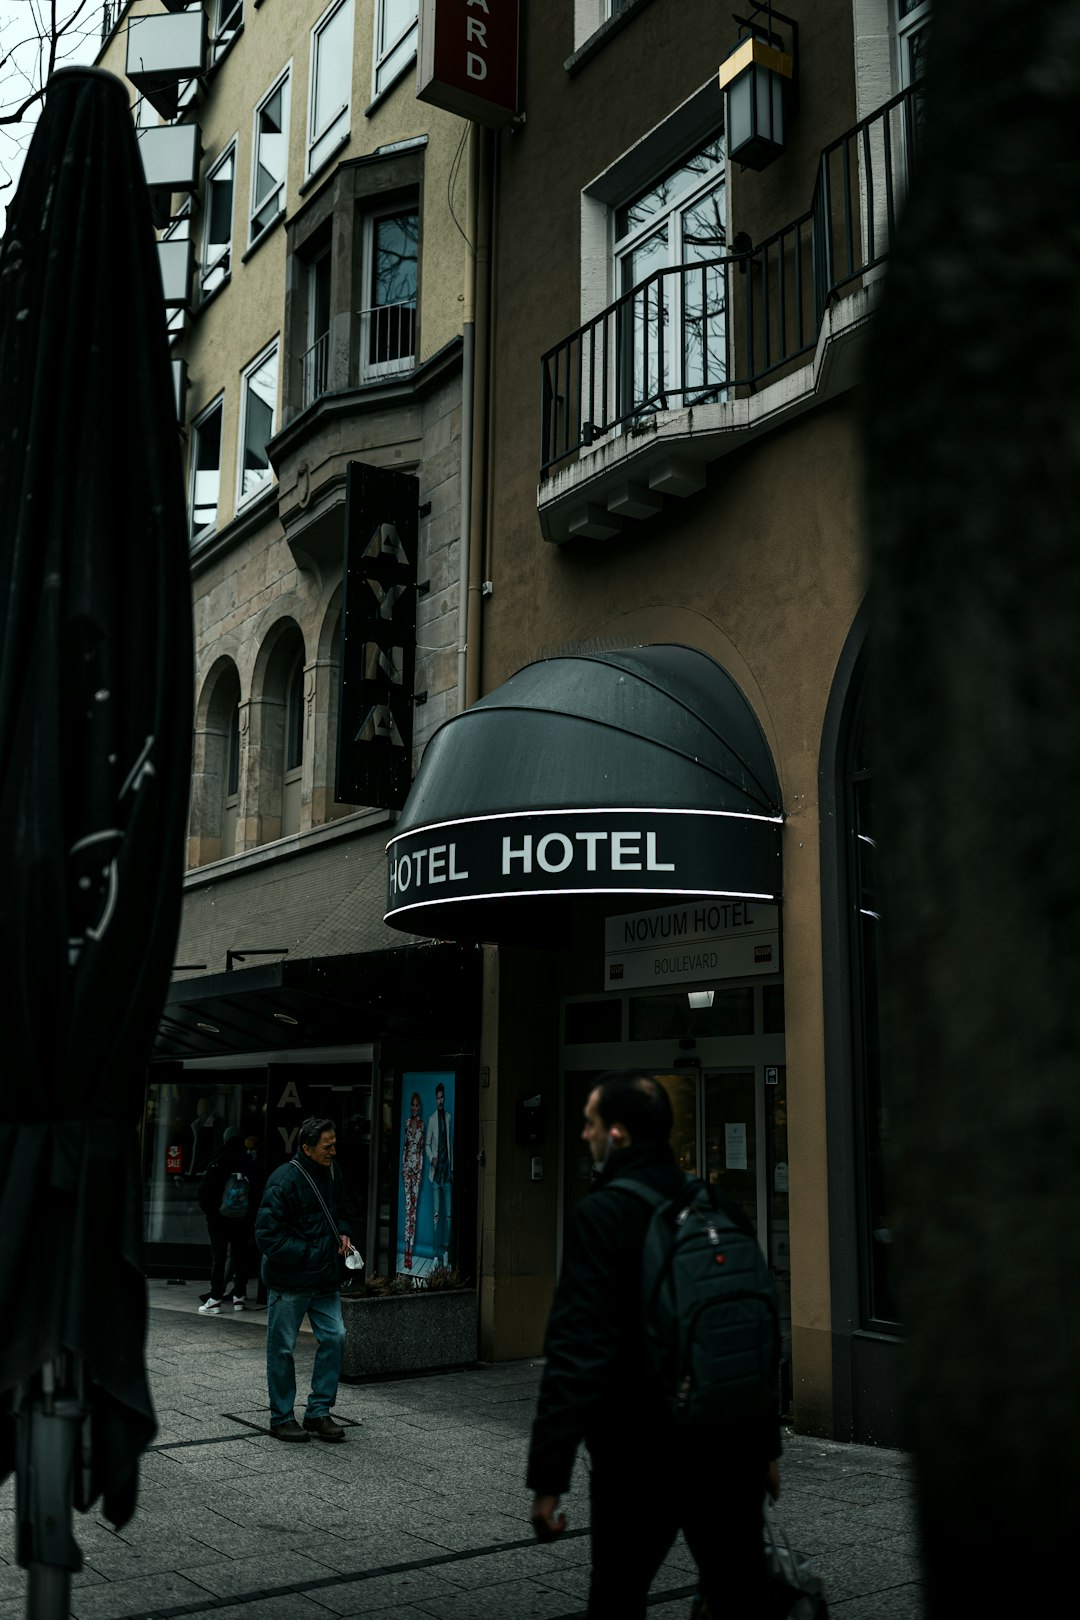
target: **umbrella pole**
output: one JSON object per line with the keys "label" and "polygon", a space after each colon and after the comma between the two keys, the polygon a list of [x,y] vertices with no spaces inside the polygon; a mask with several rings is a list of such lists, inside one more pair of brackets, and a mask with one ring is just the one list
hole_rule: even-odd
{"label": "umbrella pole", "polygon": [[82,1555],[72,1533],[75,1482],[85,1410],[78,1396],[77,1379],[65,1380],[65,1357],[43,1363],[31,1387],[23,1389],[16,1411],[16,1509],[18,1562],[28,1569],[27,1620],[66,1620],[70,1606],[71,1573],[82,1568]]}

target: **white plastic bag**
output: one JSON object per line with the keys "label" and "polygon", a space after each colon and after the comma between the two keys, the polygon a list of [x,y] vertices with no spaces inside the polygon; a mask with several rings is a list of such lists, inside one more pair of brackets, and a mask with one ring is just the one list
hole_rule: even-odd
{"label": "white plastic bag", "polygon": [[766,1561],[770,1580],[787,1588],[791,1595],[790,1605],[782,1611],[786,1620],[827,1620],[828,1613],[821,1580],[811,1571],[808,1559],[792,1547],[774,1506],[771,1502],[766,1504],[763,1517]]}

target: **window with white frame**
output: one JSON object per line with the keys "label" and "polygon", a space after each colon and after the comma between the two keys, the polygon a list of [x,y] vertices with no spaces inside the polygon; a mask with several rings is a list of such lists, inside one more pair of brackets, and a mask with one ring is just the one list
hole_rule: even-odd
{"label": "window with white frame", "polygon": [[303,404],[305,408],[326,392],[329,385],[329,363],[331,308],[331,255],[329,246],[324,246],[307,266],[308,296],[308,346],[302,358],[302,382]]}
{"label": "window with white frame", "polygon": [[230,274],[231,258],[236,144],[234,140],[207,175],[204,188],[202,249],[200,268],[200,292],[204,299]]}
{"label": "window with white frame", "polygon": [[267,447],[273,435],[276,411],[278,380],[278,343],[277,339],[245,369],[242,377],[238,475],[237,480],[237,507],[250,500],[271,482],[272,472]]}
{"label": "window with white frame", "polygon": [[419,246],[419,213],[415,207],[403,207],[369,216],[366,233],[366,273],[367,307],[362,310],[361,359],[362,377],[372,379],[411,369],[415,360],[416,311]]}
{"label": "window with white frame", "polygon": [[190,535],[193,543],[213,531],[216,526],[220,492],[223,398],[219,398],[193,422],[191,440],[189,497],[190,511]]}
{"label": "window with white frame", "polygon": [[307,173],[313,174],[349,134],[352,70],[353,0],[336,0],[321,17],[312,31],[310,80]]}
{"label": "window with white frame", "polygon": [[905,89],[923,78],[931,24],[931,0],[894,0],[896,33],[898,46],[900,77],[900,86]]}
{"label": "window with white frame", "polygon": [[212,15],[212,60],[215,62],[222,56],[243,23],[244,13],[244,0],[214,0]]}
{"label": "window with white frame", "polygon": [[248,244],[253,244],[284,210],[288,155],[288,132],[290,89],[290,74],[287,68],[255,110],[254,121],[251,212]]}
{"label": "window with white frame", "polygon": [[388,88],[402,71],[416,57],[418,32],[418,0],[376,0],[375,17],[373,91],[376,96]]}
{"label": "window with white frame", "polygon": [[726,378],[726,267],[713,263],[726,252],[726,170],[723,137],[717,133],[613,211],[615,291],[618,300],[618,368],[623,408],[662,408],[714,397]]}
{"label": "window with white frame", "polygon": [[633,0],[574,0],[574,49],[579,48],[604,24],[630,4]]}

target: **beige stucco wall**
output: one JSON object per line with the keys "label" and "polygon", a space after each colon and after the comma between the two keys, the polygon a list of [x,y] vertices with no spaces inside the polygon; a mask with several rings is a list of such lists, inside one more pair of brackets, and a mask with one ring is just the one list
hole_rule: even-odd
{"label": "beige stucco wall", "polygon": [[[581,191],[692,94],[735,39],[729,14],[694,0],[680,6],[677,29],[669,6],[648,5],[574,76],[563,68],[562,36],[573,33],[573,5],[567,0],[526,23],[525,129],[501,140],[495,261],[496,309],[491,510],[485,573],[494,586],[483,619],[483,688],[494,688],[528,660],[581,643],[685,642],[712,654],[739,682],[773,749],[785,809],[783,910],[795,1396],[798,1421],[806,1429],[828,1433],[832,1419],[828,1195],[823,1030],[818,774],[823,720],[836,664],[867,585],[861,542],[858,397],[851,392],[784,423],[711,465],[705,490],[684,500],[667,498],[660,516],[626,524],[616,538],[554,546],[542,541],[535,507],[539,462],[539,356],[574,330],[581,317]],[[774,230],[808,207],[818,150],[855,120],[850,6],[835,0],[801,28],[803,101],[789,154],[761,176],[728,172],[735,228]],[[538,1350],[554,1277],[555,1220],[549,1222],[544,1256],[509,1254],[486,1302],[486,1342],[500,1355]],[[500,1127],[501,1167],[486,1189],[484,1224],[495,1234],[521,1213],[513,1191],[514,1156]],[[493,1065],[507,1052],[512,1074],[520,1044],[505,989],[485,1035]],[[516,1087],[501,1070],[498,1108],[512,1110]],[[544,246],[544,298],[536,299],[534,263]]]}
{"label": "beige stucco wall", "polygon": [[[219,530],[235,515],[241,374],[246,366],[283,331],[286,236],[281,221],[259,239],[247,262],[254,109],[287,66],[290,70],[289,159],[285,198],[286,217],[290,218],[313,188],[322,185],[338,164],[405,140],[427,135],[421,230],[420,311],[421,363],[461,332],[466,248],[451,211],[463,222],[465,210],[465,165],[457,164],[456,184],[449,183],[457,149],[466,127],[462,120],[415,101],[415,73],[411,70],[373,107],[372,33],[374,8],[362,0],[354,5],[352,96],[348,139],[312,178],[306,175],[311,29],[327,9],[327,0],[295,0],[255,7],[248,1],[244,26],[188,115],[200,124],[204,176],[235,137],[232,281],[193,314],[173,352],[188,359],[188,421],[192,420],[224,390]],[[163,14],[160,0],[134,0],[99,57],[100,65],[124,75],[127,16]]]}

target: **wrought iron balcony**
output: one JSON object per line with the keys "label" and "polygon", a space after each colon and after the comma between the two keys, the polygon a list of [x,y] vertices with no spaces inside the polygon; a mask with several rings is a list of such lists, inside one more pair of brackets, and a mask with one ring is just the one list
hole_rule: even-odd
{"label": "wrought iron balcony", "polygon": [[301,358],[302,376],[302,408],[306,409],[313,402],[327,392],[329,376],[330,333],[326,332],[317,340]]}
{"label": "wrought iron balcony", "polygon": [[361,323],[360,382],[377,380],[412,370],[415,364],[416,305],[414,300],[381,305],[358,312]]}
{"label": "wrought iron balcony", "polygon": [[655,412],[717,402],[752,391],[785,368],[803,361],[814,349],[828,304],[871,276],[886,260],[919,142],[918,86],[900,93],[823,150],[810,209],[756,245],[737,239],[727,255],[654,272],[542,356],[541,476],[605,436],[632,428]]}

